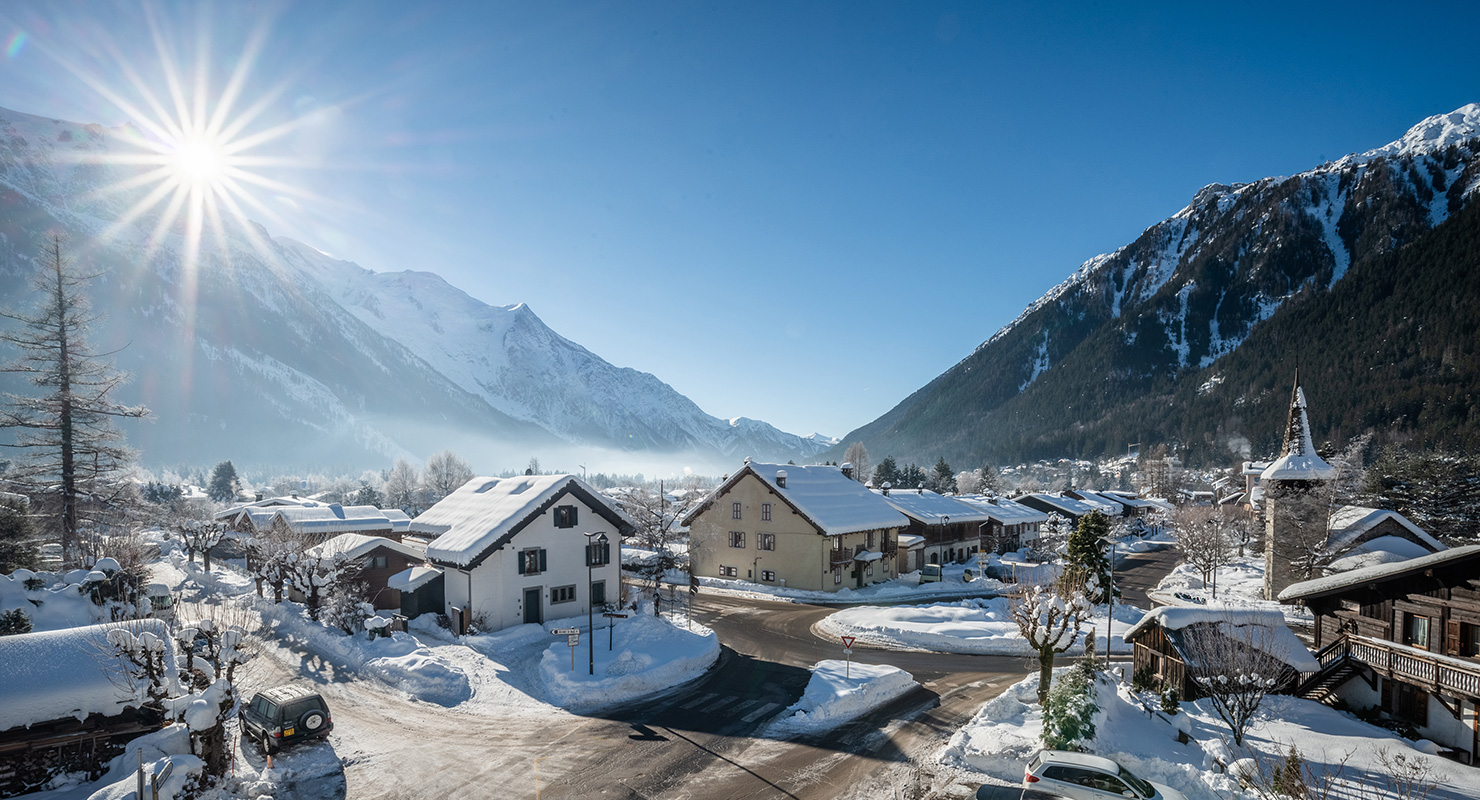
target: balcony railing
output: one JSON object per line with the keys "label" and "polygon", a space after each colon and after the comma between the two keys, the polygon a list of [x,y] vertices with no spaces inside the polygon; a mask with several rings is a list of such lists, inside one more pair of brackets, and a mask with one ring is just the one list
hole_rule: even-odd
{"label": "balcony railing", "polygon": [[1383,675],[1395,677],[1453,695],[1480,696],[1480,663],[1455,657],[1430,653],[1421,649],[1383,640],[1348,633],[1332,645],[1322,649],[1318,657],[1324,669],[1344,657],[1366,665]]}
{"label": "balcony railing", "polygon": [[831,552],[831,564],[835,566],[840,565],[848,564],[852,562],[856,553],[854,547],[845,546],[839,549],[833,549]]}

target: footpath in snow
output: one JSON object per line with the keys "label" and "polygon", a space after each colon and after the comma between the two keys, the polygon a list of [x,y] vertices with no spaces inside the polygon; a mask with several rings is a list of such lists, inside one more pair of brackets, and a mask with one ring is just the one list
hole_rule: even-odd
{"label": "footpath in snow", "polygon": [[[874,647],[968,654],[1030,655],[1034,652],[1022,637],[1018,626],[1011,616],[1008,597],[994,597],[907,606],[874,607],[869,606],[844,609],[824,618],[818,625],[819,631],[834,637],[853,636],[860,642]],[[1124,633],[1144,616],[1144,610],[1127,605],[1115,604],[1111,648],[1112,653],[1129,653],[1133,650],[1123,639]],[[1101,604],[1082,630],[1097,637],[1097,644],[1103,648],[1107,607]],[[1068,654],[1082,654],[1086,637],[1082,635]]]}
{"label": "footpath in snow", "polygon": [[822,660],[812,667],[812,675],[801,699],[787,709],[767,729],[767,734],[782,737],[820,733],[857,718],[897,698],[918,686],[912,675],[894,666],[853,663],[849,665],[843,660]]}

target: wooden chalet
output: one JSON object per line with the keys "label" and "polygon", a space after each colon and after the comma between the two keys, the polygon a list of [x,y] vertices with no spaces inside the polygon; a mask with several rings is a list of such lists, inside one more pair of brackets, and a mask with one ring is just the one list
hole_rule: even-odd
{"label": "wooden chalet", "polygon": [[1290,585],[1279,594],[1281,602],[1305,604],[1315,616],[1315,641],[1320,669],[1306,680],[1301,693],[1316,700],[1341,700],[1355,708],[1376,708],[1395,721],[1410,725],[1416,734],[1450,748],[1453,755],[1470,764],[1480,747],[1480,545],[1470,545],[1398,562],[1376,565]]}
{"label": "wooden chalet", "polygon": [[[1196,654],[1208,638],[1223,639],[1216,649],[1247,647],[1253,645],[1268,648],[1267,653],[1285,664],[1274,690],[1277,694],[1294,692],[1303,676],[1317,669],[1319,665],[1307,649],[1289,629],[1278,611],[1238,607],[1166,606],[1151,610],[1124,634],[1125,640],[1133,646],[1133,669],[1135,674],[1148,673],[1159,688],[1174,687],[1182,700],[1196,700],[1205,696],[1195,677],[1206,668],[1196,663]],[[1253,635],[1243,634],[1236,629],[1251,626],[1263,629]]]}

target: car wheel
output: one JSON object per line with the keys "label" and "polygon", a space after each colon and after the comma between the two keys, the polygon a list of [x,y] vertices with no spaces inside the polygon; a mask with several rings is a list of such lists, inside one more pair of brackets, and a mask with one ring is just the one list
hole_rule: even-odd
{"label": "car wheel", "polygon": [[310,710],[303,715],[300,720],[300,725],[303,730],[313,733],[322,729],[326,722],[326,716],[322,711],[316,710]]}
{"label": "car wheel", "polygon": [[273,755],[278,751],[278,747],[264,730],[260,740],[262,752],[267,755]]}

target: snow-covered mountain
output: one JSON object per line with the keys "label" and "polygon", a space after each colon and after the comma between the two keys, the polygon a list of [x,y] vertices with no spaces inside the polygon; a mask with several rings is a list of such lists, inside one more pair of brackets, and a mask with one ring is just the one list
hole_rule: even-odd
{"label": "snow-covered mountain", "polygon": [[[1346,385],[1352,365],[1334,359],[1372,359],[1374,371],[1399,362],[1417,370],[1406,354],[1356,352],[1336,334],[1361,341],[1363,334],[1344,331],[1351,320],[1360,320],[1370,336],[1389,329],[1391,312],[1407,327],[1434,310],[1432,302],[1388,311],[1408,287],[1370,298],[1371,287],[1392,278],[1395,257],[1473,204],[1480,177],[1480,104],[1425,119],[1393,143],[1327,163],[1295,176],[1205,187],[1180,211],[1114,252],[1094,257],[980,345],[972,354],[873,422],[843,438],[864,441],[872,452],[928,462],[939,456],[961,462],[1123,452],[1128,442],[1167,443],[1212,452],[1226,439],[1256,439],[1264,429],[1256,422],[1277,409],[1297,356],[1304,374],[1329,369],[1327,386]],[[1375,386],[1354,386],[1335,411],[1356,416],[1346,427],[1409,426],[1409,433],[1445,435],[1434,416],[1372,406]],[[1409,281],[1452,266],[1465,256],[1457,252],[1422,263]],[[1480,309],[1458,306],[1427,326],[1430,332],[1447,319],[1475,319]],[[1453,390],[1413,385],[1411,391],[1444,397]],[[1351,303],[1350,296],[1364,296],[1366,305],[1327,311],[1332,304]],[[1331,315],[1327,326],[1313,324],[1318,313]],[[1244,346],[1262,334],[1265,338],[1252,352]]]}
{"label": "snow-covered mountain", "polygon": [[708,451],[730,456],[810,456],[832,445],[833,441],[787,434],[764,422],[743,418],[724,420],[706,414],[693,402],[651,374],[615,366],[547,327],[528,305],[491,306],[474,299],[432,272],[376,273],[329,256],[309,246],[284,238],[277,240],[294,255],[290,262],[307,278],[326,287],[339,303],[363,322],[404,345],[452,381],[511,417],[532,422],[570,442],[596,444],[625,450]]}
{"label": "snow-covered mountain", "polygon": [[[125,146],[112,130],[0,110],[0,305],[25,309],[34,302],[29,282],[42,241],[53,229],[67,233],[71,257],[100,274],[91,298],[105,320],[93,336],[100,349],[121,349],[116,361],[136,378],[119,397],[151,407],[156,421],[127,430],[147,463],[208,463],[225,458],[248,463],[321,467],[359,465],[388,456],[424,457],[445,447],[518,465],[530,455],[592,447],[705,456],[806,457],[826,445],[752,420],[715,419],[652,375],[613,366],[550,330],[524,305],[490,308],[428,273],[374,274],[291,240],[274,240],[264,231],[227,230],[224,242],[202,248],[198,268],[184,264],[184,225],[176,222],[156,248],[148,244],[163,208],[131,217],[130,209],[152,186],[103,191],[139,174],[142,168],[108,163]],[[12,378],[0,377],[0,388],[27,391]]]}

